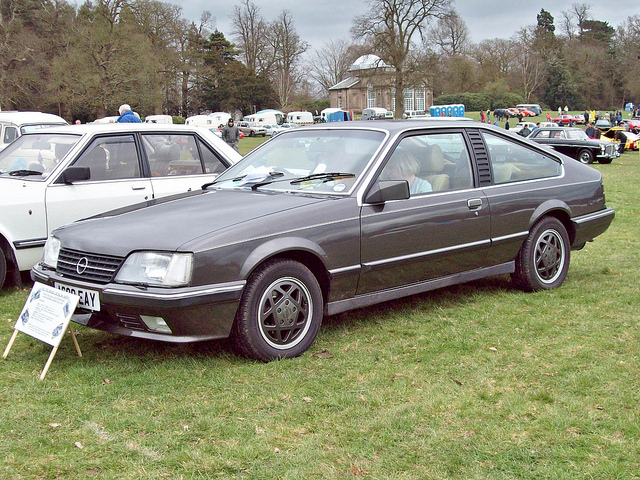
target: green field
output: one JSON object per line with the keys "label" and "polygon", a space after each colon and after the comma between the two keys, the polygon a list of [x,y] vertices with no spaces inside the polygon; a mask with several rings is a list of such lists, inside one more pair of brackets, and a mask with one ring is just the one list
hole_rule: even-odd
{"label": "green field", "polygon": [[[639,321],[640,209],[637,194],[640,183],[639,152],[629,152],[609,165],[594,165],[604,176],[608,203],[618,213],[609,231],[573,255],[566,283],[557,290],[527,294],[511,288],[508,276],[473,282],[327,318],[313,347],[300,358],[263,364],[241,359],[231,354],[225,342],[173,345],[137,340],[78,327],[82,358],[76,356],[70,336],[65,338],[45,381],[37,381],[51,348],[20,333],[7,360],[1,360],[0,478],[7,479],[334,479],[640,479],[640,332]],[[4,349],[29,290],[16,289],[0,293],[0,343]]]}

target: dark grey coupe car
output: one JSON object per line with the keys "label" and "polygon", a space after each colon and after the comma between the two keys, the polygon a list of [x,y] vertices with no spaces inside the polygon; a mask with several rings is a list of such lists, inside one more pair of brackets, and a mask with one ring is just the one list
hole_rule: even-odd
{"label": "dark grey coupe car", "polygon": [[80,295],[80,304],[73,321],[110,332],[175,343],[229,337],[243,355],[264,361],[300,355],[312,345],[324,316],[487,276],[510,274],[516,284],[527,291],[560,287],[567,275],[571,249],[578,249],[608,228],[615,212],[606,206],[601,175],[597,170],[495,127],[473,122],[380,121],[317,125],[285,132],[260,146],[198,192],[149,202],[59,228],[48,238],[42,261],[32,269],[32,279]]}

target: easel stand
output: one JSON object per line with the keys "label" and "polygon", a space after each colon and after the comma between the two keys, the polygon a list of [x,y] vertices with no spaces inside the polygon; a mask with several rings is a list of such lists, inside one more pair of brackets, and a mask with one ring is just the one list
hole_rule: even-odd
{"label": "easel stand", "polygon": [[[54,346],[50,354],[43,370],[39,378],[40,382],[44,379],[57,352],[59,347],[59,343],[58,345]],[[79,357],[82,357],[82,353],[80,348],[74,331],[70,323],[68,329],[71,336],[77,353]],[[6,359],[18,334],[18,330],[14,329],[12,336],[3,354],[3,359]]]}

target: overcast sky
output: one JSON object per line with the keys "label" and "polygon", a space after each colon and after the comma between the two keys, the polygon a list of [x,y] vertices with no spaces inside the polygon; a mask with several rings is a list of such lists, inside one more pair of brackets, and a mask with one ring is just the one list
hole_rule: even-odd
{"label": "overcast sky", "polygon": [[[591,12],[594,19],[608,22],[614,28],[625,22],[628,16],[640,14],[640,0],[617,0],[613,1],[601,0],[594,1],[578,0],[537,1],[533,0],[455,0],[455,8],[465,22],[471,33],[471,42],[476,43],[489,38],[509,38],[524,26],[537,24],[536,16],[543,7],[552,14],[558,29],[561,18],[561,11],[569,10],[574,3],[586,3],[592,5]],[[366,13],[367,1],[360,0],[253,0],[254,4],[260,8],[260,12],[267,21],[274,20],[283,9],[291,12],[297,33],[304,40],[311,44],[312,48],[321,48],[327,40],[350,39],[349,32],[354,16]],[[182,7],[184,18],[197,22],[203,10],[209,10],[216,19],[217,28],[231,41],[231,19],[236,5],[240,5],[240,1],[228,0],[224,1],[198,0],[166,0]]]}

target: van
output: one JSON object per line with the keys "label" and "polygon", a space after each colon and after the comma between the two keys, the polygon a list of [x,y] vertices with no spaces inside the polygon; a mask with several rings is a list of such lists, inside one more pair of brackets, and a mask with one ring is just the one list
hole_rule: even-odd
{"label": "van", "polygon": [[539,115],[542,113],[542,109],[540,105],[538,104],[519,104],[515,106],[517,107],[515,108],[525,108],[532,111],[537,115]]}
{"label": "van", "polygon": [[367,108],[363,109],[362,114],[362,120],[369,120],[384,119],[388,111],[384,108],[378,107],[373,107],[371,108]]}
{"label": "van", "polygon": [[218,127],[221,125],[226,125],[228,122],[232,117],[229,113],[223,112],[213,112],[215,113],[211,113],[207,116],[212,118],[216,127]]}
{"label": "van", "polygon": [[216,120],[208,115],[193,115],[195,116],[188,117],[185,122],[186,125],[197,126],[208,128],[217,128],[219,125],[219,123],[216,123]]}
{"label": "van", "polygon": [[150,115],[145,117],[145,123],[167,124],[173,124],[173,117],[170,115]]}
{"label": "van", "polygon": [[314,121],[312,113],[307,111],[295,111],[287,113],[287,123],[306,124],[310,124],[314,123]]}
{"label": "van", "polygon": [[275,112],[264,111],[266,112],[260,112],[250,115],[245,116],[242,120],[248,122],[254,122],[262,124],[282,124],[284,120],[284,114],[281,115]]}
{"label": "van", "polygon": [[53,114],[36,112],[0,111],[0,151],[24,133],[40,128],[59,125],[67,125],[68,123],[63,118]]}

